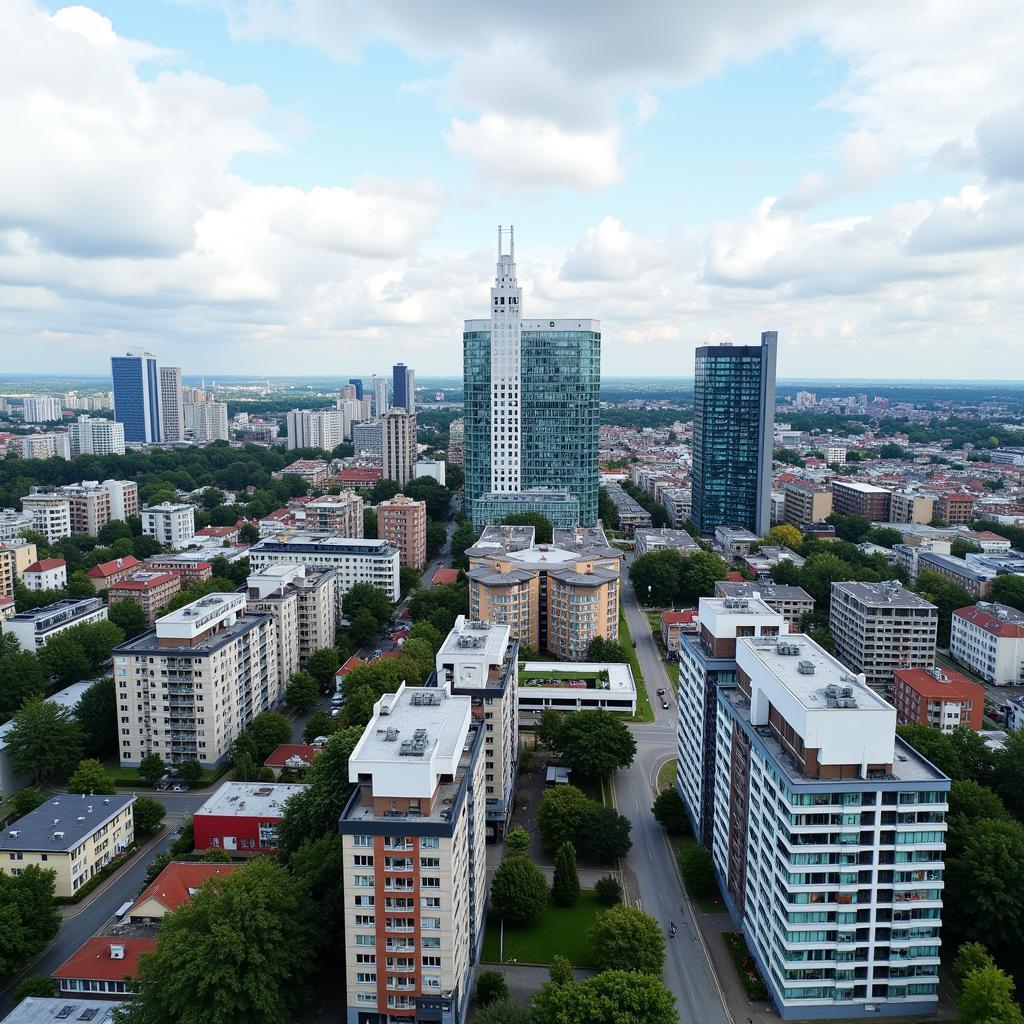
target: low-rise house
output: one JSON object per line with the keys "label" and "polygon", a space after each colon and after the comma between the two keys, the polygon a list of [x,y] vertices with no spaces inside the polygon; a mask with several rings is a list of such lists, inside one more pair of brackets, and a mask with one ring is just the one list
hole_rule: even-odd
{"label": "low-rise house", "polygon": [[87,575],[97,593],[108,589],[115,583],[130,576],[136,571],[142,568],[142,563],[132,555],[122,557],[99,564],[86,571]]}
{"label": "low-rise house", "polygon": [[144,614],[147,626],[152,627],[161,611],[181,589],[181,575],[174,571],[140,571],[111,585],[108,591],[108,600],[111,604],[121,600],[129,600],[138,605]]}
{"label": "low-rise house", "polygon": [[193,822],[195,850],[221,849],[233,854],[277,854],[277,825],[283,817],[284,805],[288,798],[304,789],[302,784],[228,782],[222,786],[194,813]]}
{"label": "low-rise house", "polygon": [[303,771],[309,767],[313,760],[322,750],[322,745],[316,744],[300,744],[291,743],[278,745],[264,762],[264,766],[272,769],[277,779],[284,769]]}
{"label": "low-rise house", "polygon": [[111,1000],[128,1000],[135,993],[140,957],[155,950],[158,942],[154,939],[95,936],[86,941],[78,950],[54,971],[52,976],[61,994],[72,997],[80,995]]}
{"label": "low-rise house", "polygon": [[22,575],[22,582],[29,591],[62,590],[67,586],[67,565],[63,559],[55,558],[46,558],[35,562],[26,567]]}
{"label": "low-rise house", "polygon": [[137,924],[153,924],[185,904],[191,902],[192,897],[207,880],[214,877],[222,877],[239,869],[241,864],[217,864],[175,861],[168,864],[140,895],[125,916],[128,921]]}
{"label": "low-rise house", "polygon": [[697,609],[691,608],[679,611],[665,611],[661,613],[661,637],[663,646],[667,652],[678,652],[679,648],[681,635],[685,633],[696,633],[699,628]]}
{"label": "low-rise house", "polygon": [[983,687],[957,671],[936,666],[931,668],[898,669],[894,674],[894,690],[893,703],[897,710],[898,724],[927,724],[948,733],[961,725],[978,732],[983,724],[985,692]]}

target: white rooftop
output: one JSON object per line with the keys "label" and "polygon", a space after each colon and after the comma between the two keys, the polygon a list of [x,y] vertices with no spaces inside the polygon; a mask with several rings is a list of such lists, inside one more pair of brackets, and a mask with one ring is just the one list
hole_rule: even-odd
{"label": "white rooftop", "polygon": [[835,486],[840,486],[865,494],[881,494],[890,493],[887,489],[859,481],[834,481]]}
{"label": "white rooftop", "polygon": [[447,636],[438,652],[437,658],[472,656],[481,659],[486,659],[489,663],[500,664],[508,648],[512,628],[504,623],[471,621],[464,615],[459,615],[452,630]]}
{"label": "white rooftop", "polygon": [[[629,665],[625,663],[538,662],[526,662],[521,669],[526,676],[548,672],[555,674],[554,678],[567,676],[577,671],[582,675],[596,675],[603,671],[608,673],[608,686],[601,688],[603,692],[624,697],[636,697],[636,685]],[[567,686],[570,680],[565,680],[565,685],[559,686],[544,687],[545,691],[565,689],[578,692],[577,688]],[[521,674],[520,681],[520,691],[530,685],[529,681],[523,683]]]}
{"label": "white rooftop", "polygon": [[305,789],[304,784],[229,782],[221,786],[195,813],[201,815],[259,816],[280,817],[283,813],[284,805],[289,798]]}

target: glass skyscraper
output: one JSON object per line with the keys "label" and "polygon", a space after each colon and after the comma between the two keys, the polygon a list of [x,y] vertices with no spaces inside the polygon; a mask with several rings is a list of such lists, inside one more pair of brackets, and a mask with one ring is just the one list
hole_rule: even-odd
{"label": "glass skyscraper", "polygon": [[[521,318],[522,291],[517,284],[512,237],[508,254],[503,253],[499,228],[499,254],[490,320],[467,320],[464,328],[465,476],[464,489],[467,512],[476,528],[499,519],[526,506],[548,510],[556,526],[594,525],[597,516],[601,323],[590,319],[528,320]],[[579,524],[569,522],[578,501]]]}
{"label": "glass skyscraper", "polygon": [[696,349],[693,435],[692,518],[700,533],[711,533],[719,526],[743,527],[763,536],[770,527],[770,496],[774,423],[777,332],[763,332],[760,345],[744,346],[721,344]]}
{"label": "glass skyscraper", "polygon": [[112,357],[111,362],[115,420],[123,424],[125,441],[139,443],[154,443],[162,440],[162,417],[159,373],[155,356],[147,353]]}
{"label": "glass skyscraper", "polygon": [[392,405],[404,409],[411,414],[415,412],[415,395],[414,372],[403,363],[393,365],[392,396]]}

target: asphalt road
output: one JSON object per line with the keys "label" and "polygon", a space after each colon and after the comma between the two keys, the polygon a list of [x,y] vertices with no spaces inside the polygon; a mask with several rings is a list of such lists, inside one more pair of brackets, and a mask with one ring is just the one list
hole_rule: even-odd
{"label": "asphalt road", "polygon": [[[655,712],[655,723],[630,726],[639,746],[632,768],[616,773],[614,787],[617,810],[631,820],[633,846],[626,860],[626,868],[636,879],[637,891],[628,893],[633,902],[660,922],[666,933],[666,963],[663,978],[675,996],[681,1021],[705,1024],[733,1024],[726,1008],[713,969],[698,932],[693,914],[681,887],[673,857],[662,828],[650,814],[660,765],[676,755],[676,702],[660,652],[630,585],[624,588],[625,613]],[[653,691],[664,686],[669,694],[670,708],[663,710]],[[674,921],[679,931],[674,939],[668,938],[669,924]]]}

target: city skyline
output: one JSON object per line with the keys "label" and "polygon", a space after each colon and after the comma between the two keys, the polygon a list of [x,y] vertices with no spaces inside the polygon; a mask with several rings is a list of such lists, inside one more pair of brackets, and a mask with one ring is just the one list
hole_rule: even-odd
{"label": "city skyline", "polygon": [[[226,374],[250,362],[271,373],[350,366],[372,349],[385,365],[406,358],[423,376],[458,372],[458,323],[487,293],[482,259],[491,225],[514,221],[531,246],[520,272],[530,294],[556,317],[584,303],[605,322],[605,376],[621,376],[639,364],[686,367],[697,345],[751,337],[767,321],[780,327],[783,376],[860,377],[866,351],[897,377],[993,378],[993,362],[1021,377],[1013,269],[1021,250],[1019,133],[1013,129],[1024,93],[1015,69],[1017,21],[1009,4],[990,0],[984,17],[931,2],[912,14],[875,5],[833,18],[819,2],[798,3],[783,13],[728,6],[683,17],[675,5],[654,4],[645,19],[624,19],[609,6],[582,29],[557,12],[532,7],[513,26],[492,10],[455,7],[438,20],[381,6],[354,19],[317,2],[137,5],[111,0],[78,7],[20,0],[5,6],[2,38],[19,42],[9,54],[12,154],[4,178],[10,207],[3,211],[2,341],[12,371],[30,370],[40,360],[81,373],[131,343],[159,352],[167,364]],[[62,160],[59,140],[74,140],[82,159]],[[615,52],[597,45],[613,32]],[[496,64],[519,72],[494,78]]]}

